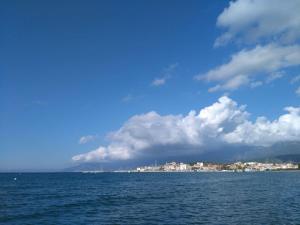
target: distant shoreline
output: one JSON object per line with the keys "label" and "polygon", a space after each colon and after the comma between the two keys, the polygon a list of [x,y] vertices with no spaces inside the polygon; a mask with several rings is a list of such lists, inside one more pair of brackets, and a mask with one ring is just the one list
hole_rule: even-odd
{"label": "distant shoreline", "polygon": [[249,172],[243,171],[239,172],[235,171],[190,171],[151,171],[143,172],[123,171],[81,171],[65,172],[61,171],[55,172],[0,172],[0,174],[20,174],[18,175],[27,174],[99,174],[103,173],[118,174],[134,174],[153,173],[200,173],[261,173],[280,172],[300,172],[300,170],[299,169],[296,169],[292,170],[279,170],[259,171],[253,171]]}

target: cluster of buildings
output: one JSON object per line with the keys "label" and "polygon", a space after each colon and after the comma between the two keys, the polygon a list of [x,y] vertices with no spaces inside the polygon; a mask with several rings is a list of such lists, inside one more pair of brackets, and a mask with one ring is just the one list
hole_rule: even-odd
{"label": "cluster of buildings", "polygon": [[147,166],[139,167],[133,172],[194,172],[192,171],[199,172],[215,172],[219,171],[230,172],[242,172],[261,171],[265,171],[288,170],[295,170],[299,169],[298,164],[288,163],[271,163],[249,162],[237,162],[229,164],[212,163],[208,163],[200,162],[186,164],[181,162],[180,163],[174,162],[170,162],[163,165]]}

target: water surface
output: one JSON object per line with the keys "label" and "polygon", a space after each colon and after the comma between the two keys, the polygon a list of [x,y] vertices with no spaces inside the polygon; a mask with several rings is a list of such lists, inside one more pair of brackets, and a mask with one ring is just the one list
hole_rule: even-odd
{"label": "water surface", "polygon": [[71,173],[37,173],[15,174],[0,174],[0,224],[22,225],[27,224],[137,224],[249,224],[300,224],[300,172],[266,172],[244,173],[195,173],[103,173],[93,174]]}

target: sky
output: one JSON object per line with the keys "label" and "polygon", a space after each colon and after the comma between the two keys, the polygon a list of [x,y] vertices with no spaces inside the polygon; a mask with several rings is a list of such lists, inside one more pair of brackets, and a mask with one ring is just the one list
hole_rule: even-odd
{"label": "sky", "polygon": [[101,163],[143,159],[150,156],[158,159],[163,156],[181,156],[209,151],[210,147],[235,146],[270,146],[279,142],[300,140],[300,42],[300,2],[296,0],[281,1],[275,0],[198,1],[194,0],[99,1],[27,1],[1,1],[0,14],[0,159],[0,171],[41,171],[58,170],[87,162]]}

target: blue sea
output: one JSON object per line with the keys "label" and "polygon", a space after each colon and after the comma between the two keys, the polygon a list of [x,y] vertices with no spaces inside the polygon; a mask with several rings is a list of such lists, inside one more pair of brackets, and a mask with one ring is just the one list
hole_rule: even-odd
{"label": "blue sea", "polygon": [[242,173],[195,173],[99,173],[95,174],[73,173],[12,173],[0,174],[0,224],[26,225],[31,224],[35,225],[44,224],[54,225],[65,224],[128,224],[132,225],[153,224],[256,224],[260,225],[273,224],[300,224],[300,172],[264,172]]}

